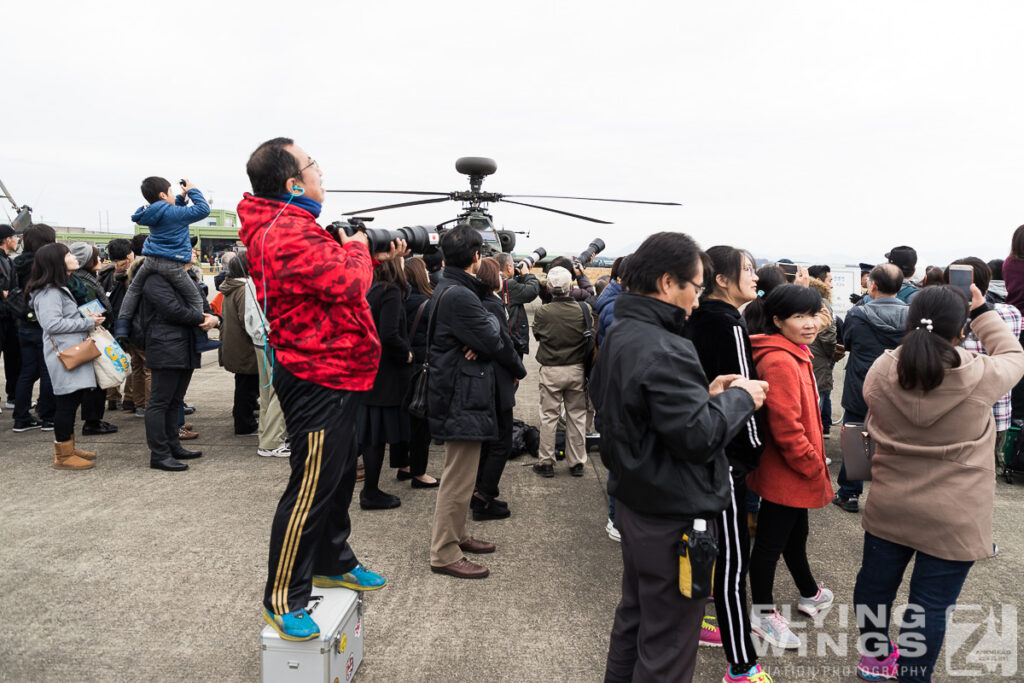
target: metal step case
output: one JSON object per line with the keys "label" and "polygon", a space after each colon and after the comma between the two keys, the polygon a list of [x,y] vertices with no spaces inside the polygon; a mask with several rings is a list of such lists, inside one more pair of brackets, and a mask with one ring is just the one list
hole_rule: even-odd
{"label": "metal step case", "polygon": [[266,683],[346,683],[354,678],[363,656],[362,596],[357,592],[342,588],[314,589],[307,609],[321,630],[320,637],[308,641],[296,642],[282,639],[274,628],[268,625],[261,631],[260,640],[262,681]]}

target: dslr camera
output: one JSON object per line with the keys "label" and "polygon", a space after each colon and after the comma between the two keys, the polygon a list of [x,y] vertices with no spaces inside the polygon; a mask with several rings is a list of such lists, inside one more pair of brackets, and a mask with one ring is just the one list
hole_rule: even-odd
{"label": "dslr camera", "polygon": [[516,264],[516,270],[524,273],[527,272],[535,266],[535,264],[545,258],[547,254],[546,249],[540,247],[533,251],[530,255],[519,260]]}
{"label": "dslr camera", "polygon": [[344,221],[336,221],[328,225],[325,229],[340,243],[341,232],[350,237],[357,232],[362,232],[366,234],[370,252],[375,253],[387,251],[393,241],[400,239],[405,240],[408,248],[414,253],[421,254],[433,253],[439,249],[439,236],[435,226],[408,226],[393,230],[387,229],[368,228],[365,223],[373,218],[350,218]]}
{"label": "dslr camera", "polygon": [[606,245],[603,240],[599,238],[595,238],[584,251],[579,254],[573,261],[574,267],[584,267],[590,263],[598,253],[604,250]]}

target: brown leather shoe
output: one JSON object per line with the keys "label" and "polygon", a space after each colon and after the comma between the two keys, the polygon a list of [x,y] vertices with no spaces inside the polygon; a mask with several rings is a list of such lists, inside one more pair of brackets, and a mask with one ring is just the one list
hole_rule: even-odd
{"label": "brown leather shoe", "polygon": [[187,422],[181,426],[181,430],[182,429],[190,431],[192,430],[194,426],[193,423]]}
{"label": "brown leather shoe", "polygon": [[466,540],[459,544],[459,547],[465,552],[479,554],[493,553],[497,546],[493,543],[477,540],[470,536]]}
{"label": "brown leather shoe", "polygon": [[179,429],[179,435],[178,433],[179,440],[190,440],[198,438],[198,434],[183,427]]}
{"label": "brown leather shoe", "polygon": [[457,561],[446,566],[440,567],[431,566],[431,571],[435,573],[446,574],[458,578],[471,579],[486,578],[489,574],[489,570],[485,567],[472,562],[464,557]]}

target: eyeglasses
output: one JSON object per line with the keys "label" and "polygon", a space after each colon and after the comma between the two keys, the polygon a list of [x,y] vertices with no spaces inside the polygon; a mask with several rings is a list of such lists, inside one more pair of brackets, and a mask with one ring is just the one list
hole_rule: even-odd
{"label": "eyeglasses", "polygon": [[743,273],[744,272],[752,275],[756,273],[756,271],[754,267],[748,264],[741,269]]}
{"label": "eyeglasses", "polygon": [[319,169],[319,166],[316,160],[311,160],[309,164],[300,169],[298,176],[301,176],[304,172],[306,170],[311,167],[315,166]]}
{"label": "eyeglasses", "polygon": [[686,280],[690,284],[694,286],[697,292],[697,296],[698,298],[703,294],[706,289],[704,285],[700,285],[695,282],[691,280]]}

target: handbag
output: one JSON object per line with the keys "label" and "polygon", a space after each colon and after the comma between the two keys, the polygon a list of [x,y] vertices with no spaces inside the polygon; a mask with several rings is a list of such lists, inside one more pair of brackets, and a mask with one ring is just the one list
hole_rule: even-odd
{"label": "handbag", "polygon": [[844,423],[841,430],[841,452],[846,471],[846,475],[849,480],[871,481],[871,462],[875,449],[875,443],[867,431],[864,423]]}
{"label": "handbag", "polygon": [[124,381],[131,370],[130,360],[122,347],[118,344],[109,331],[101,326],[94,329],[89,338],[95,342],[101,353],[93,361],[93,367],[98,387],[106,389],[120,386]]}
{"label": "handbag", "polygon": [[93,339],[89,338],[69,348],[62,350],[57,347],[52,337],[49,338],[58,358],[67,370],[70,371],[100,356],[100,351]]}
{"label": "handbag", "polygon": [[[435,327],[436,315],[441,300],[454,287],[448,287],[440,296],[434,306],[429,319],[427,334],[427,358],[413,377],[410,386],[407,403],[407,410],[410,415],[418,419],[426,419],[428,414],[429,390],[429,351]],[[418,323],[420,309],[413,326]]]}

